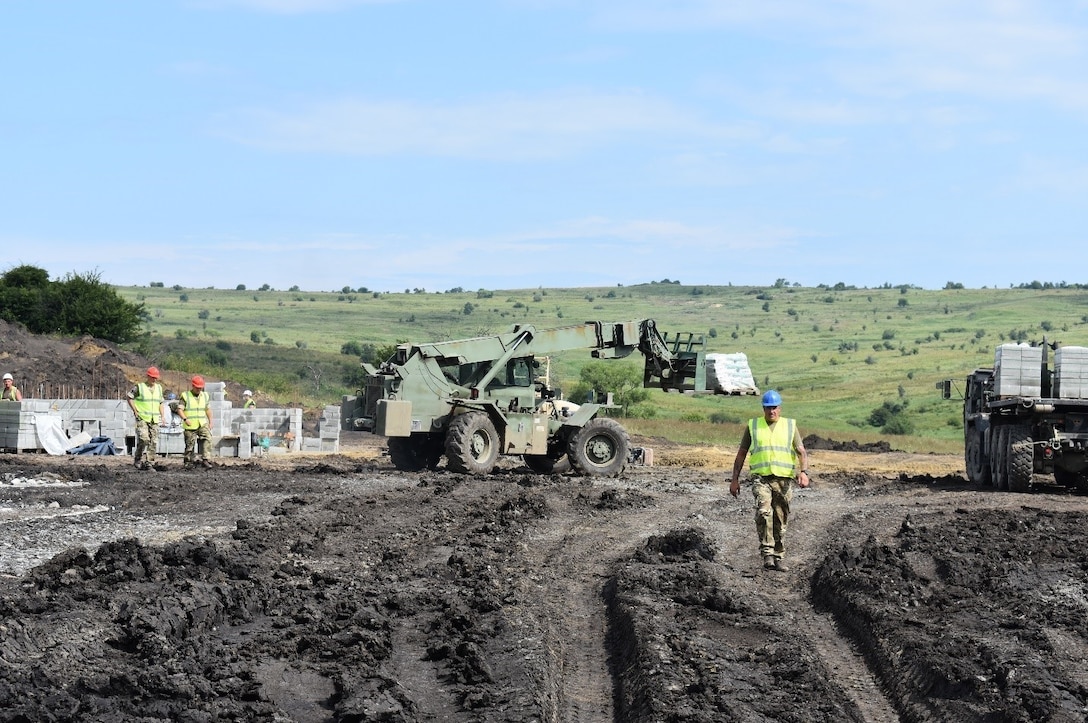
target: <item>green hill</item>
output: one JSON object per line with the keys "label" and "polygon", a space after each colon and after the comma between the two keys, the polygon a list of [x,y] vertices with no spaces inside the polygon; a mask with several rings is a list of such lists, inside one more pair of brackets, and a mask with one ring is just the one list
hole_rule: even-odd
{"label": "green hill", "polygon": [[[1065,288],[971,289],[924,290],[906,286],[873,288],[772,286],[768,287],[690,286],[666,282],[623,287],[526,289],[401,293],[191,289],[176,287],[114,287],[125,299],[145,304],[150,335],[140,350],[172,368],[203,372],[257,387],[285,402],[321,407],[352,391],[345,378],[358,364],[358,358],[340,353],[345,345],[378,347],[406,340],[432,341],[493,334],[519,322],[547,328],[593,320],[615,321],[654,318],[663,332],[704,335],[709,352],[745,352],[760,388],[777,388],[784,396],[786,413],[799,419],[805,433],[864,442],[888,438],[896,448],[914,451],[955,451],[962,444],[959,403],[940,399],[934,383],[945,378],[962,379],[973,368],[992,365],[995,346],[1010,341],[1041,341],[1044,335],[1063,344],[1088,346],[1088,290]],[[689,396],[655,394],[655,418],[625,421],[633,432],[695,442],[734,443],[742,420],[760,411],[753,397]],[[553,359],[552,375],[560,387],[572,387],[583,364],[641,363],[641,359],[594,361],[587,352],[568,352]],[[886,418],[889,413],[910,433],[894,435],[871,424],[874,410]]]}

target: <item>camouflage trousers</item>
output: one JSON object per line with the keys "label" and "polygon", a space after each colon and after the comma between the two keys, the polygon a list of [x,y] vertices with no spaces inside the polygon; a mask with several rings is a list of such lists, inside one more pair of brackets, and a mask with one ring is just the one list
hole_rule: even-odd
{"label": "camouflage trousers", "polygon": [[159,430],[159,424],[157,420],[149,422],[137,419],[135,424],[136,434],[135,457],[134,461],[137,465],[144,459],[149,462],[154,462],[157,455],[157,446]]}
{"label": "camouflage trousers", "polygon": [[755,501],[755,519],[761,557],[772,556],[779,560],[784,556],[785,550],[783,541],[787,528],[792,496],[793,479],[773,476],[758,477],[753,477],[753,493]]}
{"label": "camouflage trousers", "polygon": [[184,462],[195,463],[199,454],[200,461],[206,461],[211,443],[211,433],[208,425],[203,425],[195,429],[183,429],[184,445]]}

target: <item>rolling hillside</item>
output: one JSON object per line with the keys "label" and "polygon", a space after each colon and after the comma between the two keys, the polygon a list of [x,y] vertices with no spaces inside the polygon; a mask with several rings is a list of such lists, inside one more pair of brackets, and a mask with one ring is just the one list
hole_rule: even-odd
{"label": "rolling hillside", "polygon": [[[1068,288],[923,290],[905,286],[879,288],[771,286],[687,286],[667,281],[627,287],[380,293],[346,290],[339,292],[191,289],[178,286],[116,287],[122,297],[146,305],[152,340],[147,350],[180,365],[266,387],[289,403],[327,403],[350,391],[341,378],[358,360],[339,352],[348,343],[381,346],[405,340],[442,340],[497,333],[518,322],[548,328],[590,320],[656,319],[662,332],[705,335],[708,352],[746,352],[759,386],[781,390],[788,414],[800,420],[806,433],[865,442],[888,437],[868,421],[877,408],[898,409],[914,431],[892,439],[896,447],[912,451],[954,451],[961,442],[960,404],[941,400],[934,383],[945,378],[962,379],[972,368],[991,365],[995,346],[1010,341],[1059,341],[1065,345],[1088,345],[1088,291]],[[734,440],[737,424],[709,424],[710,420],[738,422],[758,412],[758,402],[749,397],[688,397],[654,395],[656,418],[625,422],[634,432],[700,441]],[[588,353],[570,352],[553,360],[552,373],[561,387],[573,385],[583,364],[640,363],[640,359],[606,362],[589,359]]]}

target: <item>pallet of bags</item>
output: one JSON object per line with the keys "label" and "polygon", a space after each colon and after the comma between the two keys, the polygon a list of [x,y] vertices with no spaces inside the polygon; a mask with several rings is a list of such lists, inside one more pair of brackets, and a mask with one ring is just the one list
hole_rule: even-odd
{"label": "pallet of bags", "polygon": [[745,353],[708,353],[706,356],[707,386],[717,394],[742,395],[755,395],[759,393]]}

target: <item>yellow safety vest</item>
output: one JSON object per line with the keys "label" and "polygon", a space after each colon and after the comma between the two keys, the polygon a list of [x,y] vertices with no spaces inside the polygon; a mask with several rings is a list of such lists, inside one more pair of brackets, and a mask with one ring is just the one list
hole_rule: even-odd
{"label": "yellow safety vest", "polygon": [[795,420],[788,418],[780,418],[772,428],[763,417],[750,419],[749,430],[751,438],[750,455],[750,470],[754,475],[792,478],[796,475],[797,459],[793,444],[795,429]]}
{"label": "yellow safety vest", "polygon": [[10,389],[3,389],[2,393],[0,393],[0,400],[7,401],[17,401],[18,388],[13,385]]}
{"label": "yellow safety vest", "polygon": [[244,403],[244,409],[255,407],[256,405],[255,401],[251,398],[247,398]]}
{"label": "yellow safety vest", "polygon": [[156,383],[151,386],[141,381],[138,385],[137,395],[133,400],[139,418],[145,422],[158,423],[163,397],[161,384]]}
{"label": "yellow safety vest", "polygon": [[195,394],[190,390],[182,393],[181,397],[184,404],[186,418],[183,424],[184,428],[190,430],[194,430],[207,424],[207,413],[208,395],[202,391]]}

